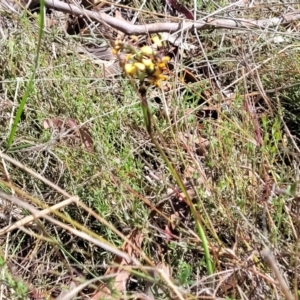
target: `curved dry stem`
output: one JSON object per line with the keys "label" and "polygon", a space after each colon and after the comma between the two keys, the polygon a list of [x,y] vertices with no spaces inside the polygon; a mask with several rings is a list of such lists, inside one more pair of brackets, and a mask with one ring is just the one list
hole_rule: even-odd
{"label": "curved dry stem", "polygon": [[200,20],[195,22],[187,21],[183,21],[179,23],[159,23],[140,25],[134,25],[124,20],[118,19],[105,13],[87,10],[72,4],[65,3],[59,0],[45,0],[45,6],[56,10],[71,14],[85,16],[96,22],[107,24],[117,30],[129,35],[145,35],[162,32],[167,32],[172,33],[181,30],[191,30],[195,28],[198,30],[213,29],[225,28],[226,29],[240,29],[259,28],[264,29],[274,27],[281,25],[287,24],[300,19],[300,10],[285,14],[280,17],[276,17],[268,19],[256,20],[248,19],[224,19],[208,18],[204,20]]}

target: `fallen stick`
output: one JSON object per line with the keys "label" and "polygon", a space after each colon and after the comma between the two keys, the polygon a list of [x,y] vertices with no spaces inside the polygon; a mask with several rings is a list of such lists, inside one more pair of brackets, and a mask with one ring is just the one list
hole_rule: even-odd
{"label": "fallen stick", "polygon": [[59,11],[79,16],[85,16],[93,21],[106,24],[128,35],[145,35],[162,32],[167,32],[172,33],[180,30],[187,31],[196,28],[197,30],[214,29],[246,29],[255,28],[264,29],[278,26],[279,25],[284,25],[300,19],[300,9],[290,13],[284,14],[280,17],[276,17],[268,19],[256,20],[248,19],[225,19],[207,18],[203,20],[195,21],[196,22],[182,20],[182,22],[163,23],[159,23],[139,25],[135,25],[108,15],[109,14],[84,9],[73,4],[69,4],[58,0],[45,0],[45,6]]}

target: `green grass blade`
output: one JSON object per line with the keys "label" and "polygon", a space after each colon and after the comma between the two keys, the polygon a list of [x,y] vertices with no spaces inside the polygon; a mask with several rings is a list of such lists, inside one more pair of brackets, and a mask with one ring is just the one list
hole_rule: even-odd
{"label": "green grass blade", "polygon": [[7,145],[7,149],[11,146],[14,140],[14,139],[18,125],[20,121],[21,115],[24,109],[24,107],[31,92],[34,85],[34,81],[39,62],[39,55],[40,51],[43,32],[44,20],[44,9],[45,5],[44,0],[41,0],[40,3],[39,27],[38,39],[37,52],[35,58],[34,64],[34,68],[27,87],[25,93],[22,98],[20,105],[16,113],[9,136]]}

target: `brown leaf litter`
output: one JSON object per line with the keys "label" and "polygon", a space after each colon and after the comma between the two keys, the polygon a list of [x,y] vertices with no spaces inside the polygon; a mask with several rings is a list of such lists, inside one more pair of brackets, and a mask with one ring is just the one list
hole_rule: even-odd
{"label": "brown leaf litter", "polygon": [[[114,279],[113,290],[119,294],[126,290],[126,286],[127,282],[131,275],[130,270],[130,262],[126,261],[126,259],[116,256],[114,262],[114,266],[108,267],[104,275],[114,274],[116,275]],[[116,298],[115,292],[113,298],[112,297],[112,291],[104,284],[99,285],[99,290],[90,300],[96,300],[104,298],[106,299],[122,299],[118,297]],[[127,237],[130,242],[135,245],[137,249],[141,249],[142,242],[145,236],[136,229],[134,229]],[[132,258],[138,258],[139,254],[129,243],[125,242],[124,243],[121,248],[122,251],[126,253]]]}
{"label": "brown leaf litter", "polygon": [[69,145],[73,145],[74,143],[78,144],[80,142],[84,145],[85,149],[89,152],[93,152],[93,140],[91,135],[87,127],[79,125],[77,121],[74,119],[62,120],[58,118],[54,118],[52,119],[46,119],[43,121],[43,125],[44,129],[51,129],[56,131],[61,134],[69,131],[67,143]]}

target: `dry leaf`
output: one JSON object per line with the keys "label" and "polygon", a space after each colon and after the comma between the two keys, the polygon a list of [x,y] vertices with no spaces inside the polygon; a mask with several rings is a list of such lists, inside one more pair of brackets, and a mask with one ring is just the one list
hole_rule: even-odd
{"label": "dry leaf", "polygon": [[[118,267],[110,267],[106,270],[105,275],[116,274],[114,280],[114,284],[113,286],[115,291],[122,292],[125,290],[127,281],[129,278],[131,273],[124,268],[124,267],[128,266],[130,262],[127,262],[124,258],[116,257],[114,263]],[[136,246],[136,248],[140,249],[144,237],[142,233],[141,233],[136,229],[130,233],[127,237],[130,242]],[[111,294],[111,290],[105,285],[103,284],[99,287],[100,291],[91,298],[91,300],[96,300],[104,298],[108,299]],[[132,258],[138,258],[139,254],[129,243],[125,242],[124,243],[121,248],[122,251],[126,253]],[[113,299],[116,299],[115,294]]]}
{"label": "dry leaf", "polygon": [[167,4],[174,10],[179,12],[180,13],[184,14],[187,19],[194,20],[194,17],[192,13],[183,5],[177,2],[177,0],[165,0],[166,4]]}
{"label": "dry leaf", "polygon": [[[71,130],[70,134],[73,141],[74,142],[76,142],[80,137],[81,144],[82,142],[88,152],[92,152],[93,150],[93,141],[90,133],[88,129],[84,126],[79,126],[78,122],[74,119],[69,119],[65,121],[62,120],[57,118],[53,118],[55,119],[47,119],[43,121],[43,125],[44,129],[50,129],[55,130],[60,133],[62,133],[67,130],[72,129]],[[71,144],[70,141],[69,139],[69,144]]]}
{"label": "dry leaf", "polygon": [[180,132],[178,135],[179,139],[186,149],[188,147],[191,151],[195,151],[197,155],[204,156],[205,156],[206,153],[209,145],[209,141],[205,138],[201,137],[198,133],[198,135],[192,135],[188,133],[184,133]]}

